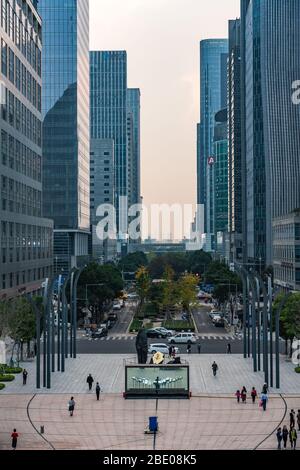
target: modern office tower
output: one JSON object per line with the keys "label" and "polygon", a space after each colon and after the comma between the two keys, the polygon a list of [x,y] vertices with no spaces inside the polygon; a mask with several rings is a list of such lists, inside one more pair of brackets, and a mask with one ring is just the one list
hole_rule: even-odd
{"label": "modern office tower", "polygon": [[[91,220],[91,241],[90,252],[93,258],[100,262],[106,262],[114,259],[116,255],[116,240],[113,236],[105,237],[99,237],[99,233],[97,233],[97,224],[103,220],[105,216],[111,209],[111,207],[115,208],[115,192],[114,177],[115,173],[114,162],[114,141],[111,139],[91,139],[90,156],[91,154],[90,167],[90,198]],[[112,229],[114,222],[107,229]]]}
{"label": "modern office tower", "polygon": [[140,170],[140,157],[141,153],[140,146],[141,141],[140,134],[141,136],[140,125],[140,90],[136,88],[127,89],[127,125],[129,154],[128,155],[128,166],[130,166],[128,181],[130,194],[129,197],[129,206],[135,204],[139,204],[141,200]]}
{"label": "modern office tower", "polygon": [[115,182],[117,218],[117,223],[118,229],[123,232],[120,227],[119,221],[123,216],[124,203],[123,198],[128,196],[128,172],[127,149],[127,56],[126,51],[92,51],[90,54],[90,75],[91,87],[90,91],[91,109],[91,139],[110,139],[114,140],[115,171]]}
{"label": "modern office tower", "polygon": [[[218,251],[225,257],[226,253],[225,246],[226,233],[228,233],[228,132],[227,109],[223,109],[216,114],[215,119],[214,144],[214,165],[212,165],[214,176],[214,226],[215,240],[219,240],[219,243],[216,243],[216,251]],[[220,241],[222,239],[221,248],[218,249],[218,244],[220,247]]]}
{"label": "modern office tower", "polygon": [[230,261],[242,261],[243,246],[242,207],[242,156],[241,111],[241,39],[240,19],[229,21],[229,48],[228,71],[228,229],[230,237]]}
{"label": "modern office tower", "polygon": [[[299,93],[300,61],[300,32],[299,28],[300,16],[300,2],[293,0],[263,0],[255,7],[260,10],[261,24],[261,68],[264,126],[264,140],[267,193],[266,191],[267,246],[273,249],[274,282],[279,286],[294,290],[300,290],[300,253],[299,238],[300,186],[300,160],[299,156],[300,142],[300,108]],[[293,96],[294,88],[299,91]],[[273,233],[271,229],[273,224]]]}
{"label": "modern office tower", "polygon": [[[242,55],[241,59],[243,86],[242,91],[243,95],[242,102],[242,122],[244,127],[241,138],[246,139],[242,145],[243,158],[245,159],[243,168],[244,174],[243,178],[246,183],[246,197],[244,201],[243,213],[246,218],[246,233],[247,247],[246,262],[260,267],[271,263],[270,254],[266,249],[271,247],[267,243],[267,229],[266,193],[267,189],[266,184],[265,149],[265,143],[263,107],[262,70],[265,66],[263,62],[261,38],[261,16],[260,1],[255,0],[244,2],[242,0],[241,36]],[[271,227],[267,228],[271,232]]]}
{"label": "modern office tower", "polygon": [[1,42],[0,130],[1,136],[0,179],[1,192],[0,205],[0,298],[11,298],[27,292],[38,293],[45,277],[51,276],[53,257],[52,259],[53,222],[42,218],[42,164],[41,131],[42,124],[41,113],[41,86],[42,22],[36,10],[36,3],[29,0],[9,1],[2,1],[0,30]]}
{"label": "modern office tower", "polygon": [[89,191],[90,178],[89,88],[89,2],[85,0],[40,0],[38,6],[43,22],[43,91],[42,95],[43,127],[43,156],[44,214],[54,220],[54,264],[56,271],[69,270],[88,261],[88,243],[90,226]]}
{"label": "modern office tower", "polygon": [[227,94],[226,90],[227,84],[227,71],[228,39],[208,39],[200,42],[200,83],[201,93],[200,111],[201,119],[198,128],[198,148],[197,152],[198,156],[198,162],[197,167],[198,175],[198,204],[204,204],[205,208],[205,227],[207,244],[213,248],[214,242],[214,238],[212,210],[208,203],[207,184],[208,186],[207,165],[208,161],[213,155],[214,123],[215,114],[227,105]]}

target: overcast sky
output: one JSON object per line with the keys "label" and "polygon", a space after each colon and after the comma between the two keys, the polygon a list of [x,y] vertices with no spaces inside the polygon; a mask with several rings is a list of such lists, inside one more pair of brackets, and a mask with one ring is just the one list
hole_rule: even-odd
{"label": "overcast sky", "polygon": [[199,120],[199,41],[202,39],[224,37],[228,37],[228,19],[233,19],[239,16],[239,0],[90,0],[90,48],[94,50],[126,50],[128,54],[128,87],[140,87],[142,98],[141,107],[142,145],[141,149],[142,165],[142,194],[147,205],[153,203],[196,203],[196,125]]}

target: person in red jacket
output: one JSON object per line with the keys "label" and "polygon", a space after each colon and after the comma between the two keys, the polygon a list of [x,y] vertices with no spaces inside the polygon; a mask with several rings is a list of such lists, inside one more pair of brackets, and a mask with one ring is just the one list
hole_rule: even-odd
{"label": "person in red jacket", "polygon": [[257,395],[257,391],[256,391],[255,387],[253,387],[251,392],[252,402],[254,405],[256,400]]}
{"label": "person in red jacket", "polygon": [[240,399],[241,395],[240,390],[236,390],[238,391],[235,393],[236,399],[237,397],[237,402],[240,403]]}
{"label": "person in red jacket", "polygon": [[17,445],[17,441],[19,436],[16,430],[17,429],[14,429],[12,435],[11,433],[12,442],[12,446],[13,450],[16,450]]}

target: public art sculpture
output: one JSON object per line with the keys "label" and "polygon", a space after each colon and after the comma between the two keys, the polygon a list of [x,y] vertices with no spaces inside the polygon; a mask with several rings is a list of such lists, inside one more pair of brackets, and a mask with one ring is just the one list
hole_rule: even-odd
{"label": "public art sculpture", "polygon": [[147,364],[148,344],[146,331],[145,329],[141,329],[138,334],[136,340],[136,348],[138,359],[138,363],[141,364]]}

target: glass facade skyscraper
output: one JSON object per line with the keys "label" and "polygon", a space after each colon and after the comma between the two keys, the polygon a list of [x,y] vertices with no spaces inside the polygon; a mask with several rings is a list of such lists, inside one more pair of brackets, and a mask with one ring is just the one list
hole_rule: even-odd
{"label": "glass facade skyscraper", "polygon": [[211,217],[211,208],[207,207],[207,175],[208,161],[209,157],[213,156],[213,150],[215,115],[220,109],[226,107],[227,99],[227,71],[228,39],[209,39],[200,42],[200,93],[201,97],[200,108],[200,123],[198,127],[198,162],[197,166],[198,204],[204,204],[206,217],[205,224],[205,231],[209,234],[213,234],[213,217]]}
{"label": "glass facade skyscraper", "polygon": [[90,91],[91,109],[91,114],[90,118],[91,126],[91,139],[110,139],[114,140],[115,161],[115,185],[116,195],[115,199],[118,216],[120,205],[120,197],[128,195],[128,172],[127,149],[127,55],[126,51],[92,51],[90,54],[90,79],[91,87]]}
{"label": "glass facade skyscraper", "polygon": [[128,176],[130,187],[129,205],[140,203],[141,196],[140,179],[140,89],[127,89],[127,114],[128,120],[127,125],[133,128],[128,130],[128,139],[133,140],[128,142],[129,147],[131,150],[130,164],[131,168]]}
{"label": "glass facade skyscraper", "polygon": [[54,220],[55,236],[55,256],[59,258],[57,268],[69,269],[72,265],[80,263],[80,259],[88,255],[88,235],[90,228],[90,202],[89,189],[90,167],[89,100],[89,0],[40,0],[38,6],[43,22],[43,43],[44,47],[43,62],[43,96],[42,103],[43,119],[43,144],[44,166],[43,174],[44,190],[44,213]]}
{"label": "glass facade skyscraper", "polygon": [[42,131],[41,98],[42,85],[41,74],[42,39],[42,22],[36,10],[36,3],[29,0],[7,0],[1,2],[1,19],[0,32],[1,48],[0,131],[1,143],[0,168],[0,298],[10,298],[28,292],[39,292],[43,280],[52,274],[52,259],[53,225],[52,221],[42,218]]}

